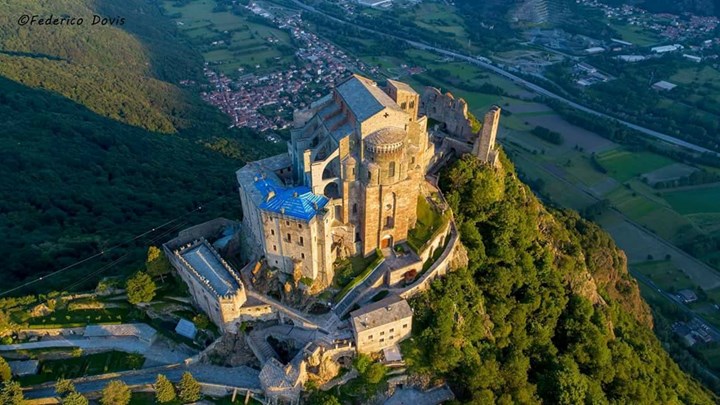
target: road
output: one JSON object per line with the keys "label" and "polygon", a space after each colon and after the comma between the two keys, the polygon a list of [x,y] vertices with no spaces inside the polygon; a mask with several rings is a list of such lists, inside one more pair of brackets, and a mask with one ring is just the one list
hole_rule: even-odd
{"label": "road", "polygon": [[[661,237],[651,232],[616,208],[612,208],[611,213],[618,216],[622,221],[617,225],[601,224],[604,230],[611,234],[617,245],[627,253],[629,262],[633,261],[644,260],[649,252],[663,253],[656,257],[662,257],[666,254],[671,254],[672,262],[686,274],[696,284],[704,290],[709,290],[720,287],[720,273],[705,263],[690,255]],[[524,162],[535,170],[544,172],[571,188],[589,197],[597,203],[603,199],[603,195],[597,195],[594,190],[585,186],[579,181],[571,181],[546,167],[519,155],[520,149],[508,143],[503,145],[508,152],[513,151],[519,154],[512,159],[523,159]],[[521,161],[517,160],[516,165]]]}
{"label": "road", "polygon": [[[115,373],[74,380],[75,388],[82,393],[96,392],[102,390],[110,380],[120,379],[130,386],[153,384],[158,374],[162,374],[172,381],[176,382],[180,380],[183,372],[188,371],[201,383],[205,383],[229,386],[256,391],[260,391],[259,371],[245,366],[230,368],[201,364],[196,364],[188,366],[179,365],[122,373]],[[25,388],[25,396],[30,399],[54,397],[54,383]]]}
{"label": "road", "polygon": [[711,150],[695,144],[622,120],[618,119],[607,114],[582,105],[561,96],[498,67],[480,60],[475,57],[436,47],[412,40],[361,26],[348,21],[337,18],[302,3],[298,0],[292,0],[301,9],[320,15],[339,23],[349,25],[363,31],[386,36],[406,43],[421,50],[431,51],[465,61],[500,75],[540,95],[560,101],[578,110],[597,116],[614,120],[627,127],[654,138],[700,153],[709,153],[720,157],[720,153]]}
{"label": "road", "polygon": [[720,341],[720,330],[700,315],[694,312],[683,303],[679,301],[676,296],[665,291],[660,288],[651,280],[646,277],[642,274],[636,271],[629,270],[630,274],[644,284],[651,288],[659,294],[676,305],[692,317],[696,318],[706,325],[707,325],[714,340],[716,341]]}
{"label": "road", "polygon": [[186,351],[178,347],[171,347],[160,339],[152,344],[143,342],[134,337],[109,337],[87,338],[79,337],[77,338],[66,338],[46,340],[35,342],[5,345],[0,345],[0,351],[29,350],[48,348],[79,348],[86,351],[97,352],[115,350],[130,353],[138,353],[144,355],[148,364],[164,364],[179,363],[197,353]]}

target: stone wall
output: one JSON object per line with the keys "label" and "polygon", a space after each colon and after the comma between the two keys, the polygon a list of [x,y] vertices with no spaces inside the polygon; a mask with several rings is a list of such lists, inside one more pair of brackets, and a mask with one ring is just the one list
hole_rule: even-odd
{"label": "stone wall", "polygon": [[471,141],[477,136],[473,133],[468,116],[468,106],[465,100],[461,98],[457,100],[450,92],[443,94],[439,89],[432,87],[426,87],[421,99],[419,112],[434,120],[442,122],[445,126],[444,130],[451,135]]}
{"label": "stone wall", "polygon": [[449,225],[451,237],[443,253],[437,261],[417,280],[409,286],[401,289],[395,289],[390,291],[399,294],[402,298],[407,299],[429,288],[430,284],[438,277],[446,275],[451,269],[450,265],[454,255],[460,248],[459,234],[452,220]]}

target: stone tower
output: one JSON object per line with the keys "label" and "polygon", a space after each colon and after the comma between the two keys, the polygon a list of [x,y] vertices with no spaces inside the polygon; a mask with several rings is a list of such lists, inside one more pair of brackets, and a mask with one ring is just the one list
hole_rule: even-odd
{"label": "stone tower", "polygon": [[501,108],[498,106],[494,106],[485,114],[482,129],[475,141],[473,148],[473,155],[480,159],[482,161],[489,164],[494,165],[496,164],[498,155],[495,149],[495,144],[501,113]]}

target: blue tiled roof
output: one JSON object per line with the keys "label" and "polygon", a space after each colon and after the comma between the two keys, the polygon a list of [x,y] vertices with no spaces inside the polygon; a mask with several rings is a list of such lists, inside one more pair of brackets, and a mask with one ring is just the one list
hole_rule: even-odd
{"label": "blue tiled roof", "polygon": [[[303,186],[291,187],[287,188],[279,184],[273,179],[261,179],[255,182],[256,188],[260,191],[263,196],[264,202],[260,204],[259,208],[266,211],[277,213],[304,220],[309,221],[316,215],[318,211],[323,209],[328,202],[328,200],[325,196],[313,194],[309,187]],[[269,192],[274,192],[274,197],[267,199]]]}

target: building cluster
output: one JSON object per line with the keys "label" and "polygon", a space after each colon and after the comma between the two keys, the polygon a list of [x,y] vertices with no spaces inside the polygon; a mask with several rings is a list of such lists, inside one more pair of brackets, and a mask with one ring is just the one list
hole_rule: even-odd
{"label": "building cluster", "polygon": [[[398,343],[411,335],[413,311],[405,299],[428,287],[434,278],[446,274],[458,248],[455,226],[450,220],[418,251],[397,256],[393,247],[407,240],[410,230],[416,226],[418,201],[432,185],[425,179],[430,167],[437,164],[438,155],[427,128],[429,116],[447,123],[442,148],[451,137],[456,152],[471,153],[486,164],[498,165],[499,153],[495,145],[501,109],[494,106],[484,117],[481,129],[470,121],[466,102],[428,87],[422,97],[407,84],[390,80],[383,86],[360,75],[351,75],[310,105],[294,112],[288,152],[248,164],[236,172],[243,215],[242,225],[221,218],[185,230],[163,246],[166,254],[188,287],[194,303],[224,332],[238,333],[244,321],[292,321],[294,326],[278,336],[292,340],[312,336],[298,353],[284,363],[267,342],[274,330],[261,328],[244,336],[248,345],[263,366],[258,377],[268,403],[298,403],[301,391],[312,374],[317,381],[330,370],[338,371],[340,358],[358,353],[380,353],[389,363],[400,361]],[[259,293],[252,276],[262,271],[287,281],[310,283],[315,294],[332,285],[337,257],[368,256],[379,253],[378,277],[371,283],[389,288],[387,296],[378,300],[360,297],[347,292],[332,309],[332,314],[324,325],[313,324],[308,315]],[[401,283],[409,271],[417,273],[432,256],[435,261],[418,281],[407,285]],[[242,249],[249,262],[241,272],[222,257],[234,257]],[[349,312],[349,321],[339,320]],[[433,255],[442,248],[442,256]],[[385,267],[385,259],[394,263]]]}
{"label": "building cluster", "polygon": [[698,343],[710,343],[715,341],[708,325],[707,325],[702,321],[696,318],[695,318],[688,322],[676,322],[672,325],[672,329],[675,334],[682,339],[683,342],[688,346],[692,346]]}
{"label": "building cluster", "polygon": [[608,19],[617,21],[652,31],[669,40],[686,40],[707,38],[714,35],[720,21],[716,16],[698,16],[687,13],[680,16],[666,13],[658,14],[650,13],[639,7],[626,4],[615,6],[596,0],[581,0],[580,3],[602,10]]}
{"label": "building cluster", "polygon": [[[212,86],[211,90],[203,93],[203,98],[232,118],[234,126],[251,128],[263,132],[286,128],[291,124],[291,115],[294,108],[304,108],[308,101],[317,98],[321,93],[333,86],[351,70],[374,74],[376,70],[358,59],[351,57],[331,43],[304,29],[301,14],[295,14],[282,18],[274,16],[251,1],[247,8],[261,17],[269,19],[281,29],[288,31],[297,47],[296,56],[297,63],[285,69],[261,75],[252,73],[242,75],[235,79],[214,71],[206,65],[205,74]],[[279,142],[278,138],[267,132],[268,141]]]}

